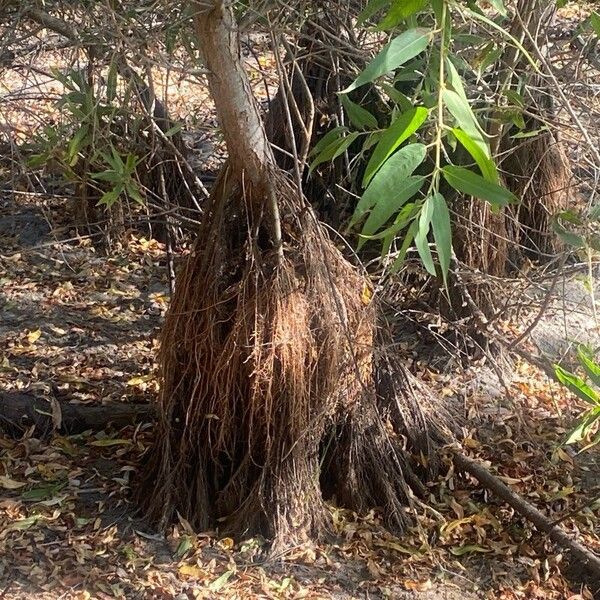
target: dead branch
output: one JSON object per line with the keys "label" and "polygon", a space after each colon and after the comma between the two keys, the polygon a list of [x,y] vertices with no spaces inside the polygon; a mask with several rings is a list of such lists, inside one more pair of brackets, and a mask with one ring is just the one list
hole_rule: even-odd
{"label": "dead branch", "polygon": [[73,434],[88,430],[101,430],[110,425],[118,428],[154,420],[154,407],[149,404],[115,403],[103,405],[86,405],[52,401],[19,392],[0,393],[0,428],[12,434],[18,434],[33,426],[43,435],[55,430]]}
{"label": "dead branch", "polygon": [[454,454],[453,461],[457,468],[474,476],[481,484],[507,503],[521,515],[533,523],[538,530],[547,534],[552,541],[562,548],[569,551],[576,558],[592,573],[600,578],[600,558],[571,537],[558,525],[553,523],[540,511],[507,486],[481,464],[457,452]]}

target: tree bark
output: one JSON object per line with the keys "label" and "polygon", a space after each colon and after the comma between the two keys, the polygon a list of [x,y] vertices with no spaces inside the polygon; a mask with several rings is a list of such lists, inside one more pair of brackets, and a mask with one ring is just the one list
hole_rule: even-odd
{"label": "tree bark", "polygon": [[204,61],[208,71],[207,78],[211,95],[215,100],[217,114],[226,143],[232,172],[237,176],[248,178],[253,185],[262,185],[264,181],[265,169],[274,163],[273,153],[267,138],[260,112],[241,61],[237,27],[232,13],[222,0],[196,0],[192,4],[196,10],[195,17],[195,25]]}

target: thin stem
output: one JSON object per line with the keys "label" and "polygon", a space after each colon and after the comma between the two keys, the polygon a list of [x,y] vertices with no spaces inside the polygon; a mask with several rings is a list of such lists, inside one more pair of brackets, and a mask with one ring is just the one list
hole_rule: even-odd
{"label": "thin stem", "polygon": [[429,193],[438,191],[439,187],[439,180],[441,168],[444,124],[444,104],[443,95],[445,88],[445,65],[446,55],[447,33],[445,24],[447,17],[447,3],[443,1],[440,26],[441,35],[439,65],[439,80],[437,100],[437,130],[434,144],[435,150],[435,166],[429,191]]}

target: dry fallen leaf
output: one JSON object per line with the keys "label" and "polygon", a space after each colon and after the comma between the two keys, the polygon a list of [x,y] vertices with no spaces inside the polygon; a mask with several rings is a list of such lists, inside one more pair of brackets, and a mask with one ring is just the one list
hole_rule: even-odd
{"label": "dry fallen leaf", "polygon": [[405,580],[403,583],[404,587],[409,590],[422,592],[432,589],[433,585],[430,579],[422,581],[412,580]]}
{"label": "dry fallen leaf", "polygon": [[184,564],[179,567],[178,570],[181,575],[191,578],[197,579],[201,579],[205,578],[208,574],[205,570],[201,568],[196,565]]}
{"label": "dry fallen leaf", "polygon": [[29,332],[26,337],[29,344],[33,345],[40,338],[41,334],[41,329],[37,329]]}
{"label": "dry fallen leaf", "polygon": [[7,476],[0,476],[0,486],[4,488],[14,490],[20,488],[28,484],[25,482],[21,482],[14,480]]}

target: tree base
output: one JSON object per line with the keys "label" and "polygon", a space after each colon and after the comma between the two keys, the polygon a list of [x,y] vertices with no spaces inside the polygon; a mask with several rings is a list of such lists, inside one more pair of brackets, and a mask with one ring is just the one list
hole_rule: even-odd
{"label": "tree base", "polygon": [[[237,191],[227,190],[222,177],[194,251],[179,278],[162,335],[160,359],[163,384],[159,405],[157,436],[138,496],[148,516],[164,529],[179,514],[200,530],[216,526],[234,536],[261,534],[279,548],[322,535],[327,531],[330,517],[323,494],[359,511],[380,506],[387,521],[398,529],[406,524],[406,510],[416,478],[411,472],[409,448],[403,446],[401,432],[393,432],[392,415],[399,412],[381,404],[377,391],[374,354],[375,312],[367,280],[351,266],[329,240],[310,209],[280,174],[272,175],[281,217],[282,253],[270,244],[269,224],[254,216],[257,193],[231,202]],[[247,214],[236,213],[231,207],[250,206]]]}

